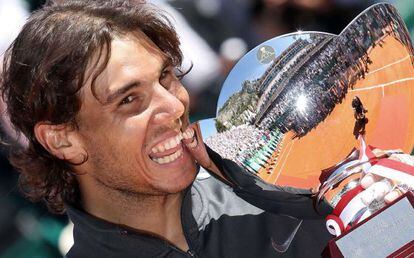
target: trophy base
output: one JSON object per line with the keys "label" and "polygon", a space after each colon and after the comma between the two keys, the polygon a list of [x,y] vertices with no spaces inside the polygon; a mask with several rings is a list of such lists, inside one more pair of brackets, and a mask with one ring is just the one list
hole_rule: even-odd
{"label": "trophy base", "polygon": [[403,257],[408,257],[414,254],[414,219],[414,193],[409,191],[395,201],[379,210],[363,221],[340,236],[329,241],[327,246],[322,255],[324,257],[392,257],[398,258]]}

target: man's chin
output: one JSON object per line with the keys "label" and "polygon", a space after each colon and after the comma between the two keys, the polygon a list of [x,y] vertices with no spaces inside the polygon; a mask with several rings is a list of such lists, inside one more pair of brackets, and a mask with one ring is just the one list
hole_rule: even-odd
{"label": "man's chin", "polygon": [[[193,183],[197,174],[197,167],[195,162],[188,153],[187,157],[183,157],[183,160],[179,161],[175,164],[161,164],[163,165],[155,164],[156,176],[155,181],[158,181],[159,185],[170,193],[177,193],[185,189]],[[151,176],[155,176],[154,170],[151,174]]]}
{"label": "man's chin", "polygon": [[183,175],[174,179],[170,178],[164,180],[158,188],[164,189],[162,191],[168,194],[173,194],[181,192],[187,188],[192,184],[195,179],[196,175],[196,173],[195,169],[191,171],[189,171]]}

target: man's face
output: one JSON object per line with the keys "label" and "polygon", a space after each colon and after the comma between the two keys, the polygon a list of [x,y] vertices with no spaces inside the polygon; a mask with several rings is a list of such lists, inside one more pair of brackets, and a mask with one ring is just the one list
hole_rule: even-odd
{"label": "man's face", "polygon": [[160,50],[147,40],[131,36],[114,39],[111,45],[111,56],[105,70],[98,77],[95,83],[95,97],[92,92],[90,82],[82,90],[82,106],[78,116],[80,134],[88,156],[88,160],[83,166],[87,176],[99,184],[111,189],[115,189],[125,193],[140,194],[161,194],[176,193],[189,186],[196,176],[196,164],[180,140],[182,136],[180,131],[188,125],[187,109],[189,104],[189,97],[187,92],[174,74],[174,69]]}

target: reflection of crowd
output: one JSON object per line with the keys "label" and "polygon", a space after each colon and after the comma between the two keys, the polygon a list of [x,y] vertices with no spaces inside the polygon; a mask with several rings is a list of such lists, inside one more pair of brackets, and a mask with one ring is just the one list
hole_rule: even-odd
{"label": "reflection of crowd", "polygon": [[283,90],[286,86],[290,79],[289,75],[293,75],[296,67],[300,67],[317,49],[321,48],[325,41],[331,37],[326,35],[322,36],[315,34],[306,40],[298,39],[275,60],[273,65],[267,70],[259,81],[260,85],[258,86],[261,96],[261,98],[257,107],[257,112],[259,116],[269,108],[269,103],[273,102]]}
{"label": "reflection of crowd", "polygon": [[278,159],[281,150],[282,144],[282,139],[283,135],[279,130],[272,131],[264,130],[261,134],[256,136],[256,140],[246,149],[239,153],[237,157],[236,161],[247,170],[253,173],[257,173],[259,170],[264,169],[269,173],[273,170]]}
{"label": "reflection of crowd", "polygon": [[250,125],[241,125],[210,137],[205,140],[206,144],[224,158],[235,161],[244,167],[250,172],[255,173],[261,168],[268,167],[268,161],[280,148],[280,142],[282,138],[282,134],[278,130],[272,131],[258,129],[257,127]]}
{"label": "reflection of crowd", "polygon": [[291,59],[299,56],[299,51],[307,47],[309,44],[308,40],[298,39],[286,49],[276,58],[259,79],[257,79],[257,87],[259,90],[259,95],[263,94],[267,87],[268,87],[272,80],[277,83],[281,78],[274,78],[281,74],[282,69],[286,68]]}
{"label": "reflection of crowd", "polygon": [[243,150],[248,149],[249,147],[261,134],[260,130],[253,126],[247,125],[239,125],[241,126],[234,127],[228,130],[221,133],[218,133],[206,139],[205,141],[208,146],[218,153],[224,158],[232,160],[235,160],[237,155]]}
{"label": "reflection of crowd", "polygon": [[[266,98],[268,105],[267,112],[260,112],[264,115],[255,121],[260,128],[278,128],[283,132],[293,130],[298,137],[303,136],[313,129],[331,113],[336,104],[341,103],[349,88],[353,87],[357,81],[363,78],[368,71],[368,65],[372,63],[368,55],[370,48],[377,45],[382,46],[384,37],[391,35],[407,47],[413,49],[402,21],[386,13],[395,11],[388,6],[375,6],[368,14],[364,14],[351,24],[341,36],[327,44],[325,48],[318,51],[318,58],[310,59],[304,64],[300,66],[301,72],[289,71],[292,75],[288,80],[289,88],[275,83],[274,88]],[[306,101],[302,110],[298,110],[297,103],[299,95],[303,97]],[[276,89],[282,89],[277,93],[276,100],[273,95]]]}

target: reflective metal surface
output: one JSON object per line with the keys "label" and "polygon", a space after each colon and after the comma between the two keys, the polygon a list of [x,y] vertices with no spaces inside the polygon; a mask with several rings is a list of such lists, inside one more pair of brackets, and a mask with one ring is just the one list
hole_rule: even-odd
{"label": "reflective metal surface", "polygon": [[364,132],[367,143],[381,149],[399,149],[410,154],[414,146],[414,106],[412,102],[414,95],[414,51],[407,31],[401,18],[393,7],[387,4],[379,4],[371,7],[357,17],[338,36],[319,32],[299,32],[271,39],[253,49],[236,64],[223,85],[217,106],[216,118],[199,122],[206,144],[225,158],[233,160],[250,172],[256,174],[268,182],[274,184],[308,188],[318,185],[321,171],[341,162],[358,145],[357,136]]}

